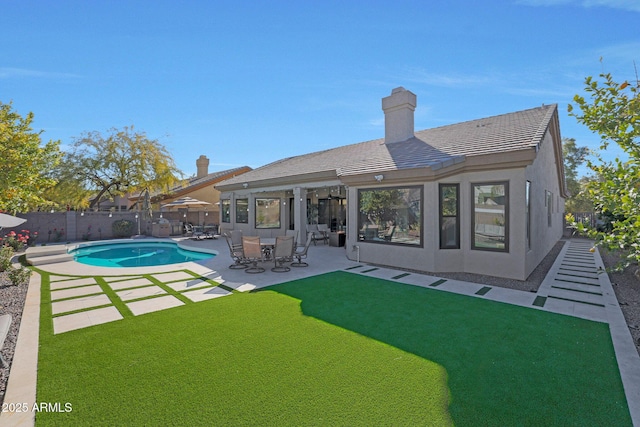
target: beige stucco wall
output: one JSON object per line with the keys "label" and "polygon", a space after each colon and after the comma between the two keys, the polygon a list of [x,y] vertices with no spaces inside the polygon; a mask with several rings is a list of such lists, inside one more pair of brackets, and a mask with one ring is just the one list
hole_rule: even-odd
{"label": "beige stucco wall", "polygon": [[[181,193],[180,196],[163,200],[162,205],[167,204],[181,197],[189,197],[210,203],[212,204],[204,208],[199,208],[189,209],[194,212],[199,211],[203,212],[207,211],[208,215],[207,222],[217,222],[219,217],[219,207],[218,203],[220,199],[220,192],[214,188],[213,184],[212,184],[187,192],[189,193]],[[193,215],[189,215],[190,218]]]}
{"label": "beige stucco wall", "polygon": [[[560,181],[557,173],[556,160],[553,149],[553,142],[549,133],[546,133],[536,159],[533,164],[527,167],[525,171],[525,179],[532,182],[531,187],[532,208],[531,213],[531,231],[532,239],[531,250],[526,251],[525,270],[528,276],[533,271],[551,249],[563,236],[563,220],[565,205],[565,200],[560,195]],[[547,210],[545,206],[545,190],[551,191],[553,195],[553,202],[552,225],[548,227]]]}
{"label": "beige stucco wall", "polygon": [[[554,245],[562,236],[562,220],[564,209],[564,201],[560,196],[560,187],[552,138],[547,133],[532,164],[506,169],[458,173],[436,181],[404,181],[400,185],[386,180],[379,184],[373,178],[371,185],[348,187],[347,209],[348,214],[346,250],[347,257],[364,262],[430,272],[466,272],[525,280]],[[424,200],[422,237],[423,247],[384,244],[358,241],[358,188],[382,188],[396,185],[423,187]],[[306,210],[306,198],[310,197],[314,204],[315,196],[306,192],[304,187],[292,183],[290,187],[278,188],[247,189],[221,194],[220,199],[231,199],[231,223],[221,223],[222,229],[238,229],[249,235],[271,237],[284,234],[289,224],[289,200],[295,193],[304,200],[298,208]],[[508,182],[509,188],[509,252],[472,250],[472,184]],[[460,187],[460,249],[439,249],[439,187],[441,183],[457,183]],[[276,197],[281,199],[281,227],[276,229],[255,229],[255,216],[253,211],[256,197]],[[245,224],[235,224],[235,199],[249,198],[249,222]],[[531,248],[527,246],[526,235],[525,190],[527,180],[531,181]],[[545,190],[553,192],[554,203],[551,228],[547,224],[547,211],[545,205]],[[307,185],[322,188],[321,182]],[[324,184],[338,185],[339,181]],[[302,221],[296,221],[297,230]]]}
{"label": "beige stucco wall", "polygon": [[[222,222],[221,211],[219,217],[221,229],[226,231],[231,229],[240,230],[246,235],[266,237],[273,237],[285,234],[292,220],[289,205],[292,201],[298,204],[296,211],[299,217],[293,219],[295,230],[302,234],[306,233],[307,213],[307,199],[311,200],[311,204],[317,204],[319,198],[326,198],[330,191],[340,186],[340,181],[334,180],[301,185],[282,186],[269,188],[261,188],[258,192],[254,189],[237,190],[233,192],[223,192],[219,195],[220,200],[229,199],[231,204],[230,215],[230,222]],[[280,198],[280,228],[255,229],[255,198]],[[248,223],[236,223],[235,201],[239,199],[248,199],[249,212]],[[344,191],[340,196],[344,198]]]}
{"label": "beige stucco wall", "polygon": [[[562,236],[562,220],[564,209],[564,200],[560,195],[560,187],[551,137],[547,134],[536,159],[530,166],[511,169],[463,173],[438,181],[405,183],[401,185],[424,185],[423,248],[373,243],[358,241],[357,222],[358,213],[357,198],[358,188],[388,187],[393,183],[349,188],[349,218],[346,253],[349,258],[371,263],[432,272],[466,272],[525,280],[549,251]],[[504,181],[509,182],[509,252],[475,250],[471,249],[472,184],[493,182]],[[439,249],[439,210],[438,187],[440,183],[456,183],[460,185],[460,249]],[[526,237],[525,188],[527,180],[531,181],[531,249],[527,246]],[[554,203],[551,228],[547,224],[547,213],[545,205],[545,190],[552,191]]]}
{"label": "beige stucco wall", "polygon": [[[520,279],[524,279],[524,237],[520,237],[518,230],[524,230],[524,186],[523,169],[509,169],[509,170],[463,173],[438,181],[423,183],[417,182],[412,185],[424,185],[423,248],[363,242],[357,240],[357,194],[358,188],[350,188],[350,198],[353,202],[348,205],[350,218],[355,220],[349,223],[349,230],[347,238],[347,256],[352,259],[357,259],[359,251],[360,261],[403,268],[434,272],[468,272]],[[473,183],[484,183],[504,181],[509,182],[509,253],[491,251],[471,250],[471,207],[472,199],[471,188]],[[460,249],[439,249],[439,196],[438,191],[440,183],[460,184]]]}

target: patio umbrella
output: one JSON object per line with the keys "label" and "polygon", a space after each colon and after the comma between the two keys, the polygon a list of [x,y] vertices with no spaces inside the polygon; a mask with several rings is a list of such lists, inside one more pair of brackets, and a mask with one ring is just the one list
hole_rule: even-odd
{"label": "patio umbrella", "polygon": [[0,229],[5,228],[10,228],[18,226],[27,221],[25,220],[27,219],[20,218],[10,215],[2,213],[0,213]]}
{"label": "patio umbrella", "polygon": [[177,199],[172,202],[165,204],[161,206],[162,209],[167,208],[167,209],[176,208],[185,208],[189,211],[189,208],[205,207],[212,204],[211,203],[203,201],[193,198],[185,196]]}
{"label": "patio umbrella", "polygon": [[172,202],[165,204],[160,207],[165,208],[180,208],[201,207],[205,207],[212,204],[211,203],[199,200],[194,198],[188,197],[182,197],[177,199]]}

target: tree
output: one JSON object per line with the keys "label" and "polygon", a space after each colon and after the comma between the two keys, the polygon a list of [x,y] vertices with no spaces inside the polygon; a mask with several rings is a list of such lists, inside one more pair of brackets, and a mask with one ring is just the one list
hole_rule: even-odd
{"label": "tree", "polygon": [[68,176],[74,183],[65,180],[66,184],[74,188],[89,190],[94,197],[88,205],[91,209],[105,197],[113,198],[117,196],[146,189],[150,191],[164,190],[179,181],[177,175],[182,173],[175,165],[174,160],[165,147],[156,140],[149,139],[144,132],[134,132],[134,126],[121,129],[112,128],[106,137],[98,132],[88,132],[75,140],[71,152],[67,153],[62,163],[64,167],[58,170],[59,176]]}
{"label": "tree", "polygon": [[590,229],[582,224],[573,224],[581,231],[596,239],[597,244],[612,250],[622,250],[625,257],[620,267],[626,267],[633,263],[640,263],[640,84],[637,80],[635,84],[627,82],[617,83],[610,74],[600,74],[601,82],[587,76],[585,91],[591,96],[590,101],[579,95],[574,96],[574,103],[580,108],[581,112],[574,112],[573,106],[569,105],[569,111],[576,119],[601,136],[601,150],[605,150],[610,143],[615,143],[627,154],[628,160],[624,161],[617,157],[612,161],[605,161],[597,154],[598,164],[588,160],[588,166],[595,172],[598,179],[589,183],[587,189],[596,211],[612,220],[609,230],[601,231]]}
{"label": "tree", "polygon": [[59,141],[50,141],[43,145],[41,139],[42,131],[37,132],[33,130],[31,126],[34,116],[31,111],[24,118],[12,109],[12,104],[0,103],[0,210],[16,213],[28,211],[48,203],[42,195],[46,190],[56,183],[50,173],[56,166],[60,159]]}
{"label": "tree", "polygon": [[566,185],[570,196],[566,203],[565,208],[567,212],[584,212],[593,210],[593,205],[589,199],[585,196],[584,190],[584,186],[590,179],[586,177],[578,178],[578,167],[586,161],[590,150],[586,147],[578,147],[574,138],[563,138],[563,152],[565,176]]}

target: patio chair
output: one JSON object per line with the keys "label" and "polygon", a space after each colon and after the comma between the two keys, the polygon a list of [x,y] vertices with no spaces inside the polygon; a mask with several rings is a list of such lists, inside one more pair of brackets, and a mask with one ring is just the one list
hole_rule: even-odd
{"label": "patio chair", "polygon": [[328,244],[329,242],[329,236],[330,230],[327,224],[318,224],[317,226],[319,235],[318,237],[322,240],[323,240],[324,244]]}
{"label": "patio chair", "polygon": [[286,272],[291,271],[289,267],[284,265],[285,262],[289,262],[293,261],[294,241],[293,236],[277,236],[276,241],[275,248],[273,253],[273,257],[275,265],[270,271],[277,272]]}
{"label": "patio chair", "polygon": [[233,245],[232,239],[229,235],[225,234],[225,238],[227,242],[232,260],[234,260],[234,264],[229,266],[230,269],[243,269],[247,268],[248,261],[245,259],[242,245]]}
{"label": "patio chair", "polygon": [[300,247],[295,250],[292,257],[298,260],[289,264],[293,267],[307,267],[308,263],[301,261],[307,258],[307,254],[310,244],[313,239],[313,233],[308,233],[307,240],[304,247]]}
{"label": "patio chair", "polygon": [[318,241],[322,241],[327,244],[329,236],[328,232],[328,228],[326,224],[313,224],[308,226],[307,231],[312,233],[314,245],[316,245]]}
{"label": "patio chair", "polygon": [[285,235],[288,236],[292,236],[293,238],[294,244],[294,248],[296,247],[297,243],[297,238],[298,234],[296,230],[286,230]]}
{"label": "patio chair", "polygon": [[230,230],[227,234],[231,237],[232,243],[237,246],[242,246],[243,242],[242,238],[243,234],[241,230]]}
{"label": "patio chair", "polygon": [[243,235],[242,240],[244,256],[245,260],[251,263],[252,265],[245,269],[245,272],[250,273],[261,273],[265,271],[264,267],[259,267],[256,263],[264,261],[263,254],[260,243],[260,237],[244,236]]}

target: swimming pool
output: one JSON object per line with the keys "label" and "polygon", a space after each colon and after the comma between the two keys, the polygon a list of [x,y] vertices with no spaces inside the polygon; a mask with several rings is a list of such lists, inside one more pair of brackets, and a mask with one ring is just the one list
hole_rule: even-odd
{"label": "swimming pool", "polygon": [[93,266],[110,267],[141,267],[156,266],[193,261],[199,261],[215,257],[215,253],[195,251],[186,249],[173,242],[153,242],[134,241],[130,242],[83,244],[69,252],[77,262]]}

